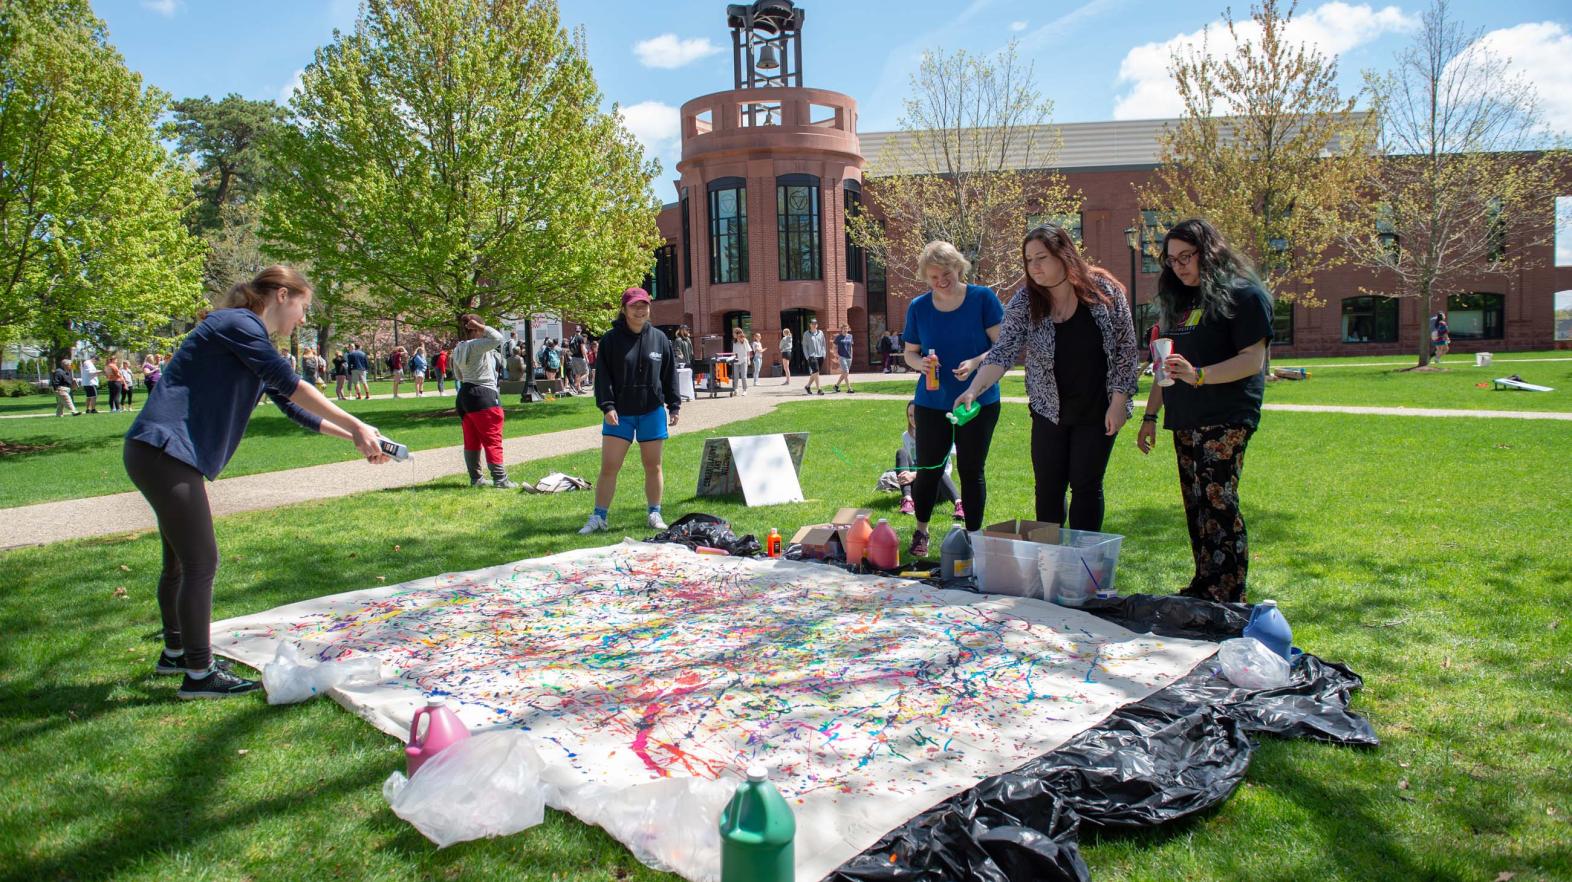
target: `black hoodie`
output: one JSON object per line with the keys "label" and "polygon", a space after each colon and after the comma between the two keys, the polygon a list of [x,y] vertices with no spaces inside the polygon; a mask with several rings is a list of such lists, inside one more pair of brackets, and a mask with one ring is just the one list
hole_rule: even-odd
{"label": "black hoodie", "polygon": [[677,414],[682,403],[675,382],[676,363],[670,340],[651,323],[646,323],[641,333],[635,335],[619,317],[601,340],[596,362],[595,396],[597,405],[603,412],[614,409],[621,415],[636,416],[652,412],[664,404],[671,415]]}

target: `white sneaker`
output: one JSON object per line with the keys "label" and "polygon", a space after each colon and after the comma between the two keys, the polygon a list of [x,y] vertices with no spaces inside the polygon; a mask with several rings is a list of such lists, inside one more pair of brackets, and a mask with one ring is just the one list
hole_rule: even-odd
{"label": "white sneaker", "polygon": [[653,530],[664,531],[668,529],[668,525],[663,520],[660,512],[650,512],[647,519],[648,527]]}
{"label": "white sneaker", "polygon": [[581,535],[589,535],[601,531],[605,531],[609,529],[609,523],[606,519],[592,513],[587,520],[585,524],[578,532]]}

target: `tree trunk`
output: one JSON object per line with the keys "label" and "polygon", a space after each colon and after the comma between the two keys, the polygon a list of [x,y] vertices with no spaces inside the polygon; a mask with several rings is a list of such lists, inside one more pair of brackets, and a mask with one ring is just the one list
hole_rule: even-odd
{"label": "tree trunk", "polygon": [[318,324],[317,331],[317,353],[319,358],[328,359],[328,351],[332,336],[333,324],[329,321]]}
{"label": "tree trunk", "polygon": [[1431,337],[1429,320],[1431,315],[1432,295],[1427,289],[1421,298],[1424,304],[1420,318],[1420,338],[1418,368],[1428,367],[1433,351],[1433,343]]}

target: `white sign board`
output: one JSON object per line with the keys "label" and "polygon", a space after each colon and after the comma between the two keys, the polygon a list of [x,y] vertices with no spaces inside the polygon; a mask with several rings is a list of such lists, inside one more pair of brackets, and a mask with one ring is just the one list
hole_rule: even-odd
{"label": "white sign board", "polygon": [[753,506],[803,501],[799,475],[808,433],[707,438],[702,454],[696,496],[727,495],[742,492],[746,505]]}

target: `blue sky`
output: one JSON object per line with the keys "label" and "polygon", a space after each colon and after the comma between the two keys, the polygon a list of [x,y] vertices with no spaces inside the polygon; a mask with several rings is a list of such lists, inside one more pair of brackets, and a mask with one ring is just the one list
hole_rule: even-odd
{"label": "blue sky", "polygon": [[[805,12],[804,85],[844,92],[859,100],[862,131],[896,128],[911,74],[925,49],[993,51],[1016,37],[1036,67],[1039,88],[1055,102],[1055,122],[1164,117],[1175,113],[1163,68],[1171,46],[1217,26],[1228,0],[1185,4],[1156,4],[1134,0],[966,0],[799,1]],[[92,0],[93,9],[109,26],[110,39],[146,81],[180,97],[237,93],[249,98],[280,99],[334,29],[352,29],[358,4],[351,0]],[[561,0],[564,20],[584,29],[597,80],[608,100],[626,109],[630,126],[664,164],[663,180],[675,176],[677,107],[690,98],[732,87],[724,0]],[[1546,0],[1453,0],[1453,14],[1469,28],[1484,30],[1492,46],[1513,58],[1525,77],[1537,84],[1548,120],[1558,132],[1572,129],[1572,5]],[[1424,2],[1306,1],[1299,11],[1300,37],[1339,57],[1345,87],[1356,88],[1361,68],[1385,69],[1408,40]],[[1221,40],[1214,29],[1209,43],[1215,50]],[[669,197],[669,186],[656,185],[658,195]]]}

